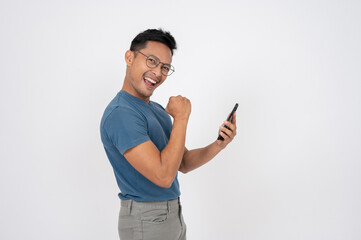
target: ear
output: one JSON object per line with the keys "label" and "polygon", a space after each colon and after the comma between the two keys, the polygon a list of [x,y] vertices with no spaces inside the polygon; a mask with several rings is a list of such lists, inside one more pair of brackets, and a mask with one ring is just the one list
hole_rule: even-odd
{"label": "ear", "polygon": [[125,54],[125,59],[127,66],[131,66],[134,60],[134,52],[129,50],[127,50]]}

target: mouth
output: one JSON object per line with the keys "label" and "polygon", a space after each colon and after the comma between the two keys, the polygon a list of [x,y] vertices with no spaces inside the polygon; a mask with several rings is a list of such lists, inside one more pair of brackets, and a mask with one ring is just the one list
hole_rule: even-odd
{"label": "mouth", "polygon": [[151,78],[147,77],[143,77],[143,79],[145,83],[148,87],[153,88],[158,82],[155,80]]}

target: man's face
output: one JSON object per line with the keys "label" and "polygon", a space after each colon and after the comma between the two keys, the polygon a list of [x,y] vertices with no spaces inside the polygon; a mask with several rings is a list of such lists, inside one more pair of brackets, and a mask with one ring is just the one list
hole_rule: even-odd
{"label": "man's face", "polygon": [[[164,76],[161,71],[162,63],[171,64],[172,59],[172,55],[170,49],[165,45],[161,43],[152,41],[148,41],[145,48],[140,50],[143,54],[138,52],[134,52],[128,51],[126,54],[127,70],[127,74],[126,78],[127,84],[125,90],[131,94],[135,96],[148,102],[150,97],[153,93],[154,90],[164,82],[167,76]],[[159,59],[160,63],[157,67],[153,68],[149,68],[146,63],[147,57],[143,55],[151,55]]]}

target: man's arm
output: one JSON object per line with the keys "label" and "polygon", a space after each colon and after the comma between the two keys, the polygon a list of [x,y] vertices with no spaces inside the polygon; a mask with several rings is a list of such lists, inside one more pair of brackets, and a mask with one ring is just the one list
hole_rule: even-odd
{"label": "man's arm", "polygon": [[[191,171],[203,165],[212,159],[232,141],[236,134],[236,114],[234,114],[230,122],[224,122],[220,128],[219,133],[225,140],[217,140],[206,147],[192,150],[185,149],[182,161],[179,169],[182,173],[186,173]],[[225,125],[230,129],[228,129],[222,126]]]}
{"label": "man's arm", "polygon": [[189,100],[180,96],[175,97],[171,97],[165,110],[174,118],[173,126],[169,141],[166,147],[160,152],[154,144],[150,140],[127,150],[124,154],[124,156],[133,167],[149,180],[160,187],[169,188],[171,185],[178,171],[184,154],[185,144],[186,130],[191,109],[191,105]]}

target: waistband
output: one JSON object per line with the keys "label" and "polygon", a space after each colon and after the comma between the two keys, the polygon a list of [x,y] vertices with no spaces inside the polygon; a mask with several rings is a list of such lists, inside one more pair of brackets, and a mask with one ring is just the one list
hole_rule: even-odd
{"label": "waistband", "polygon": [[142,202],[138,202],[131,199],[126,200],[122,199],[121,200],[121,206],[123,207],[137,209],[166,209],[169,211],[179,209],[180,205],[180,200],[178,197],[178,199],[166,201],[160,201]]}

